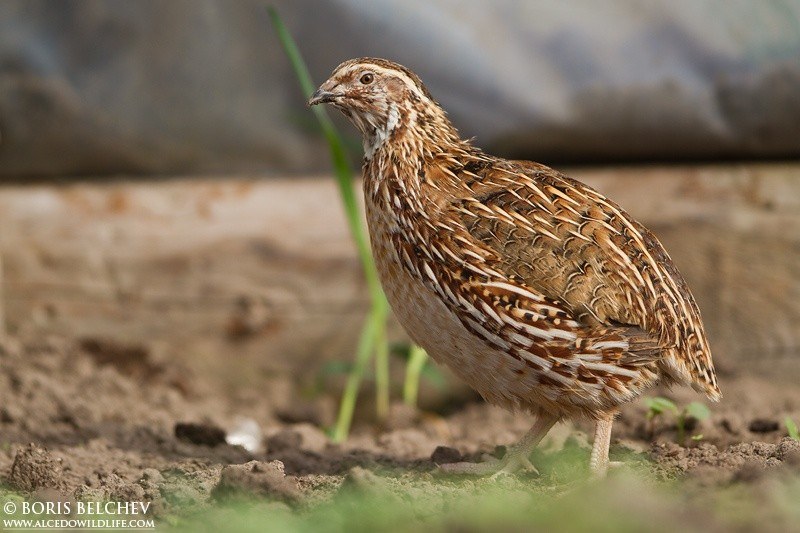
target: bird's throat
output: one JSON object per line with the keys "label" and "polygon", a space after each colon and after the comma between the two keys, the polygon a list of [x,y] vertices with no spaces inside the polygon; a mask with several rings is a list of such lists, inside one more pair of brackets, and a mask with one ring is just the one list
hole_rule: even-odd
{"label": "bird's throat", "polygon": [[387,143],[397,128],[400,123],[400,113],[397,104],[393,103],[388,106],[385,117],[378,118],[373,116],[367,116],[365,121],[368,126],[364,132],[363,139],[364,157],[371,160],[377,150]]}

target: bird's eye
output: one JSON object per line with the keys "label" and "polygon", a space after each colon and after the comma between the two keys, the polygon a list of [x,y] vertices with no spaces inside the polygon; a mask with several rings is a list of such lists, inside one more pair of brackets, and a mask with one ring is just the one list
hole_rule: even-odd
{"label": "bird's eye", "polygon": [[367,85],[373,82],[374,80],[374,75],[371,73],[366,73],[361,76],[360,81],[362,84]]}

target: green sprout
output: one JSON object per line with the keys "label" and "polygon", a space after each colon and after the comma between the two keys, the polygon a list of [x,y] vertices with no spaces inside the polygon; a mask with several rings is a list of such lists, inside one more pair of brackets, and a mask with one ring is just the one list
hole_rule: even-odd
{"label": "green sprout", "polygon": [[417,402],[420,377],[424,370],[428,359],[425,351],[420,346],[412,345],[409,352],[409,357],[406,369],[406,377],[404,383],[403,392],[404,402],[408,405],[415,406]]}
{"label": "green sprout", "polygon": [[[653,431],[652,425],[655,418],[663,415],[666,413],[670,413],[675,416],[677,432],[677,441],[682,445],[686,442],[686,429],[690,418],[697,420],[704,420],[710,418],[710,411],[708,407],[702,403],[697,401],[689,403],[682,410],[672,401],[663,397],[653,397],[651,398],[645,398],[645,403],[648,409],[647,415],[647,419],[651,424],[651,435]],[[703,435],[701,434],[691,436],[691,439],[697,441],[702,440]]]}
{"label": "green sprout", "polygon": [[787,416],[784,421],[789,437],[797,441],[800,441],[800,432],[797,425],[793,419]]}
{"label": "green sprout", "polygon": [[[389,347],[386,333],[389,307],[381,287],[358,205],[356,193],[353,184],[354,174],[349,163],[343,139],[324,108],[316,105],[312,110],[316,117],[329,148],[336,178],[351,234],[355,242],[370,296],[371,307],[361,331],[354,364],[348,376],[342,398],[336,423],[330,436],[335,443],[346,439],[351,425],[359,388],[370,359],[374,357],[376,394],[376,409],[379,420],[385,418],[389,410],[390,389],[389,374]],[[310,98],[315,86],[297,45],[274,8],[268,7],[270,18],[293,69],[306,99]],[[409,361],[403,399],[408,403],[415,403],[419,377],[426,358],[424,351],[417,347]]]}

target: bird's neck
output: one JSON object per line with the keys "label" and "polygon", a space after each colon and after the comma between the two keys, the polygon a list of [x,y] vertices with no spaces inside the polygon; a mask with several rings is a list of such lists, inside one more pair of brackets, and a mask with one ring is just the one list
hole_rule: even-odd
{"label": "bird's neck", "polygon": [[460,138],[459,133],[439,107],[422,110],[411,109],[401,114],[388,130],[364,135],[365,152],[364,163],[365,193],[376,197],[385,195],[380,192],[387,187],[400,186],[410,198],[424,193],[426,167],[437,161],[448,160],[475,149],[466,141]]}

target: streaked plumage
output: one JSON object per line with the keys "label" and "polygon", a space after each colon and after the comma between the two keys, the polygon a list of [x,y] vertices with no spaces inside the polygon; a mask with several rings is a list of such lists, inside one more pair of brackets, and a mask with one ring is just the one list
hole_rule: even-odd
{"label": "streaked plumage", "polygon": [[[605,472],[611,423],[616,409],[659,381],[690,385],[717,401],[720,395],[699,310],[683,278],[655,236],[602,194],[541,164],[492,157],[461,138],[418,77],[406,68],[384,59],[362,58],[341,63],[309,103],[330,102],[350,118],[365,138],[364,187],[371,242],[383,285],[394,312],[411,337],[437,361],[448,366],[492,404],[532,412],[539,420],[518,449],[499,467],[529,466],[526,456],[557,419],[583,417],[599,420],[591,467],[598,473]],[[463,471],[481,470],[464,466]]]}

